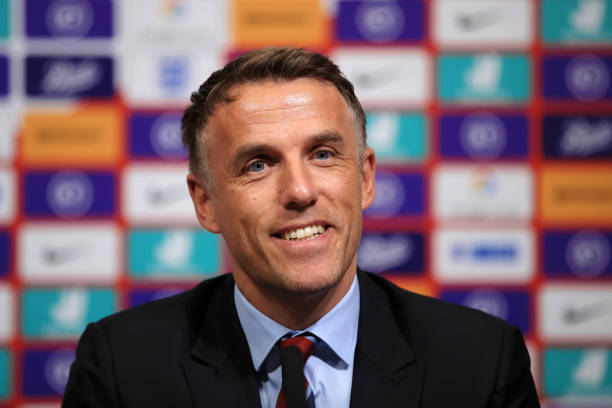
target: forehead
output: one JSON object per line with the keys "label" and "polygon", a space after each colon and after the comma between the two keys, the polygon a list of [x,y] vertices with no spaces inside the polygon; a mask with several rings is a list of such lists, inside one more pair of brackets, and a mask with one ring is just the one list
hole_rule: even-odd
{"label": "forehead", "polygon": [[322,124],[343,127],[348,123],[352,128],[353,116],[340,92],[331,83],[305,78],[289,81],[265,81],[238,85],[231,88],[228,92],[231,102],[226,104],[222,103],[217,106],[207,125],[208,134],[223,134],[223,139],[227,138],[228,134],[237,133],[241,134],[257,132],[273,126],[299,123],[306,128]]}

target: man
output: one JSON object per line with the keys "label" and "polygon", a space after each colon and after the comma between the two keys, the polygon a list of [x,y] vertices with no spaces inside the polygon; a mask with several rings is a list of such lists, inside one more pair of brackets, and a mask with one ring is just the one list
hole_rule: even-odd
{"label": "man", "polygon": [[89,325],[80,340],[64,398],[65,407],[275,407],[281,386],[280,349],[288,338],[310,346],[304,371],[308,404],[319,407],[536,407],[538,401],[529,368],[530,361],[518,329],[486,314],[403,291],[383,279],[357,269],[356,254],[362,230],[362,212],[374,200],[375,155],[366,145],[365,116],[350,84],[331,61],[321,55],[301,50],[268,48],[246,54],[216,72],[194,93],[183,117],[183,137],[190,154],[189,189],[200,224],[209,231],[222,234],[227,245],[232,274],[205,281],[188,292],[113,315]]}

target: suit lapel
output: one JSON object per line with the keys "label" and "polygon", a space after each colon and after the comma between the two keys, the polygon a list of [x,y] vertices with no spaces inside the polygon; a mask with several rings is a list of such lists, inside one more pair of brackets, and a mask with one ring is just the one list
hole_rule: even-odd
{"label": "suit lapel", "polygon": [[201,303],[206,296],[195,296],[194,303],[189,306],[193,314],[205,314],[190,354],[181,363],[192,393],[195,407],[199,408],[220,406],[227,407],[247,407],[260,408],[260,402],[257,383],[248,346],[237,316],[233,300],[233,279],[229,277],[222,282],[220,287],[209,295],[210,302]]}
{"label": "suit lapel", "polygon": [[417,361],[413,352],[397,325],[388,296],[383,290],[372,282],[371,278],[362,271],[358,271],[358,275],[360,290],[360,313],[357,343],[355,353],[351,399],[351,407],[406,407],[415,408],[419,406],[420,395],[424,366],[421,362]]}

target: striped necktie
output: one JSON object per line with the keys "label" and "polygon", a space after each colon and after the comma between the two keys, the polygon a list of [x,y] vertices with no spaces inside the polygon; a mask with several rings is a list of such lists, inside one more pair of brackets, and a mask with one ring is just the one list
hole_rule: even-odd
{"label": "striped necktie", "polygon": [[[287,347],[294,346],[298,348],[301,352],[304,363],[305,363],[312,352],[314,348],[314,343],[310,340],[304,336],[297,336],[286,339],[280,342],[280,349],[282,350]],[[276,404],[276,408],[286,408],[286,400],[285,393],[284,389],[281,389]],[[308,382],[304,376],[305,388],[305,393],[308,387]]]}

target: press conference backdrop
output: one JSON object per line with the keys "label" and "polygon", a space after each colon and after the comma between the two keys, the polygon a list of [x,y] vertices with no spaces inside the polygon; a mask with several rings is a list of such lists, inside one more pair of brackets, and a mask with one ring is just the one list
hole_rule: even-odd
{"label": "press conference backdrop", "polygon": [[295,45],[323,52],[336,61],[353,82],[368,114],[368,140],[378,153],[377,197],[364,216],[364,233],[358,256],[361,267],[385,275],[400,286],[494,314],[520,327],[528,343],[540,395],[547,407],[611,407],[612,399],[612,0],[433,0],[429,1],[203,0],[0,0],[0,407],[58,407],[77,340],[85,325],[112,312],[192,287],[197,281],[229,271],[222,240],[198,227],[185,185],[186,154],[181,145],[179,120],[189,94],[217,67],[244,51],[266,45]]}

